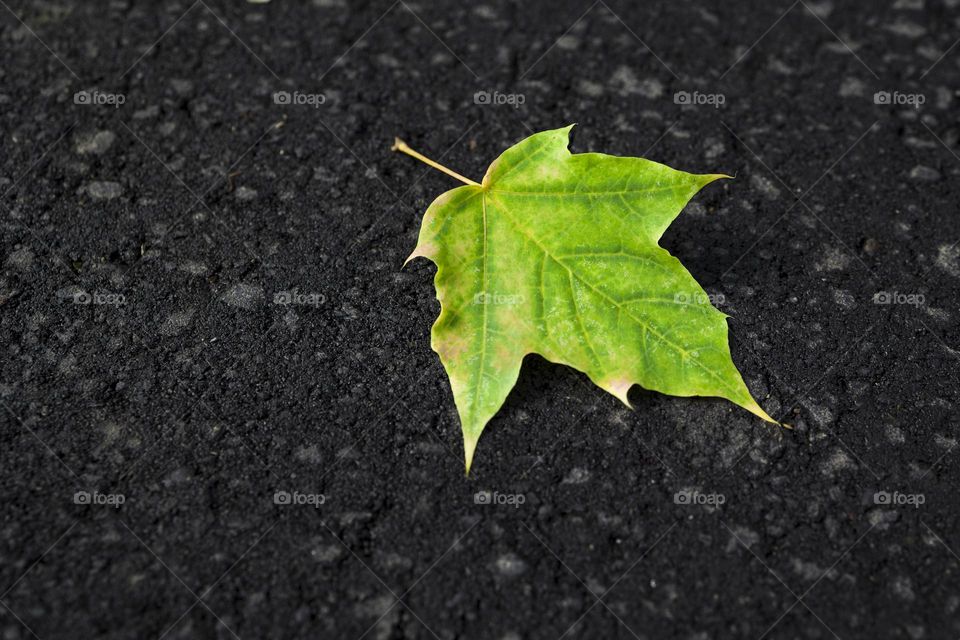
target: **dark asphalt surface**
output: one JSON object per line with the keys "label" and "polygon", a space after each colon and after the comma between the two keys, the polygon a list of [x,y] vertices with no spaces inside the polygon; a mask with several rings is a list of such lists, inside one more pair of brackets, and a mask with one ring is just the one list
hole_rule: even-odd
{"label": "dark asphalt surface", "polygon": [[[279,2],[18,1],[0,4],[0,323],[4,347],[0,361],[0,636],[18,638],[410,638],[947,639],[960,637],[960,476],[957,459],[960,118],[960,4],[957,0],[689,2]],[[459,426],[444,372],[428,341],[438,309],[428,261],[401,268],[428,202],[456,182],[388,149],[395,136],[475,180],[504,148],[530,134],[577,121],[572,149],[648,157],[686,171],[737,174],[697,196],[663,239],[730,316],[733,356],[759,403],[794,430],[774,430],[722,400],[669,398],[633,389],[634,413],[574,371],[530,356],[512,395],[481,440],[471,478],[463,478]]]}

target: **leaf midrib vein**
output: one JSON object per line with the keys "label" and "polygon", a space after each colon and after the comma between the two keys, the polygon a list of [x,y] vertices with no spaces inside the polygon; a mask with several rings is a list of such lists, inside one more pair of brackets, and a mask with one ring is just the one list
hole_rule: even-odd
{"label": "leaf midrib vein", "polygon": [[516,191],[500,189],[493,186],[487,187],[487,191],[492,194],[501,194],[523,196],[549,196],[580,197],[620,195],[628,194],[651,193],[680,189],[686,185],[665,186],[653,188],[603,191]]}
{"label": "leaf midrib vein", "polygon": [[[471,413],[476,417],[480,391],[486,367],[485,367],[488,326],[488,312],[489,304],[483,304],[481,350],[479,363],[481,380],[474,388],[474,398],[471,409]],[[481,198],[482,207],[483,239],[483,248],[482,253],[483,257],[482,268],[482,292],[486,294],[487,288],[487,261],[488,257],[487,246],[487,211],[486,194],[484,193]]]}

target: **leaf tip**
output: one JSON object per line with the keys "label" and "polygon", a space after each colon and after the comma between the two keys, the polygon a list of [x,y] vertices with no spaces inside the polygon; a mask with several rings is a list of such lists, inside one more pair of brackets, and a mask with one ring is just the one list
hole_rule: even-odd
{"label": "leaf tip", "polygon": [[479,438],[477,437],[471,436],[465,433],[464,436],[464,448],[465,470],[465,476],[469,476],[476,448]]}
{"label": "leaf tip", "polygon": [[401,267],[401,269],[407,266],[407,264],[416,258],[421,257],[432,259],[431,256],[435,249],[433,244],[429,243],[428,244],[418,243],[418,244],[410,255],[406,259]]}
{"label": "leaf tip", "polygon": [[391,151],[402,151],[408,145],[400,138],[395,136],[394,143],[391,148]]}
{"label": "leaf tip", "polygon": [[570,135],[571,130],[578,124],[576,123],[572,123],[565,126],[535,134],[531,138],[542,134],[551,144],[560,146],[569,153]]}
{"label": "leaf tip", "polygon": [[631,381],[623,379],[617,379],[600,386],[623,402],[629,409],[633,410],[634,408],[630,402],[628,396],[629,391],[633,384]]}
{"label": "leaf tip", "polygon": [[760,406],[756,401],[751,399],[750,403],[742,406],[747,410],[763,420],[767,422],[783,426],[782,424],[769,416]]}
{"label": "leaf tip", "polygon": [[421,257],[422,254],[419,253],[419,248],[417,248],[406,258],[401,266],[401,270],[405,268],[411,261],[418,257]]}
{"label": "leaf tip", "polygon": [[703,179],[703,187],[717,180],[726,179],[735,179],[737,177],[726,174],[706,174],[701,176]]}

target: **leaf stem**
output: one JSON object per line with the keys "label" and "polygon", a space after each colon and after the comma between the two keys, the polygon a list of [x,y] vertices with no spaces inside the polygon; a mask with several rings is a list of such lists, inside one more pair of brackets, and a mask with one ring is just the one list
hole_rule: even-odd
{"label": "leaf stem", "polygon": [[399,138],[395,138],[394,144],[391,148],[392,151],[398,151],[407,154],[444,173],[466,184],[474,186],[481,186],[480,184],[426,157],[409,147],[404,141]]}

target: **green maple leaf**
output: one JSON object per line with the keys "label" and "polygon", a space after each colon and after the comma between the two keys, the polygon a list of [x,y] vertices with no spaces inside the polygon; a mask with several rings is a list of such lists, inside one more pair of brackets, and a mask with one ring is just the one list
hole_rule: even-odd
{"label": "green maple leaf", "polygon": [[489,168],[480,185],[429,160],[398,140],[395,147],[467,183],[439,196],[426,211],[415,250],[408,259],[427,257],[438,266],[434,284],[442,310],[432,330],[432,345],[447,372],[462,425],[467,473],[483,428],[503,404],[518,377],[523,358],[531,352],[582,371],[596,384],[629,405],[627,394],[633,384],[674,396],[713,396],[725,398],[765,420],[774,422],[752,397],[730,356],[725,315],[711,305],[708,296],[681,263],[657,243],[665,230],[695,193],[724,174],[694,175],[644,159],[591,153],[571,154],[567,147],[571,127],[536,133],[504,152]]}

